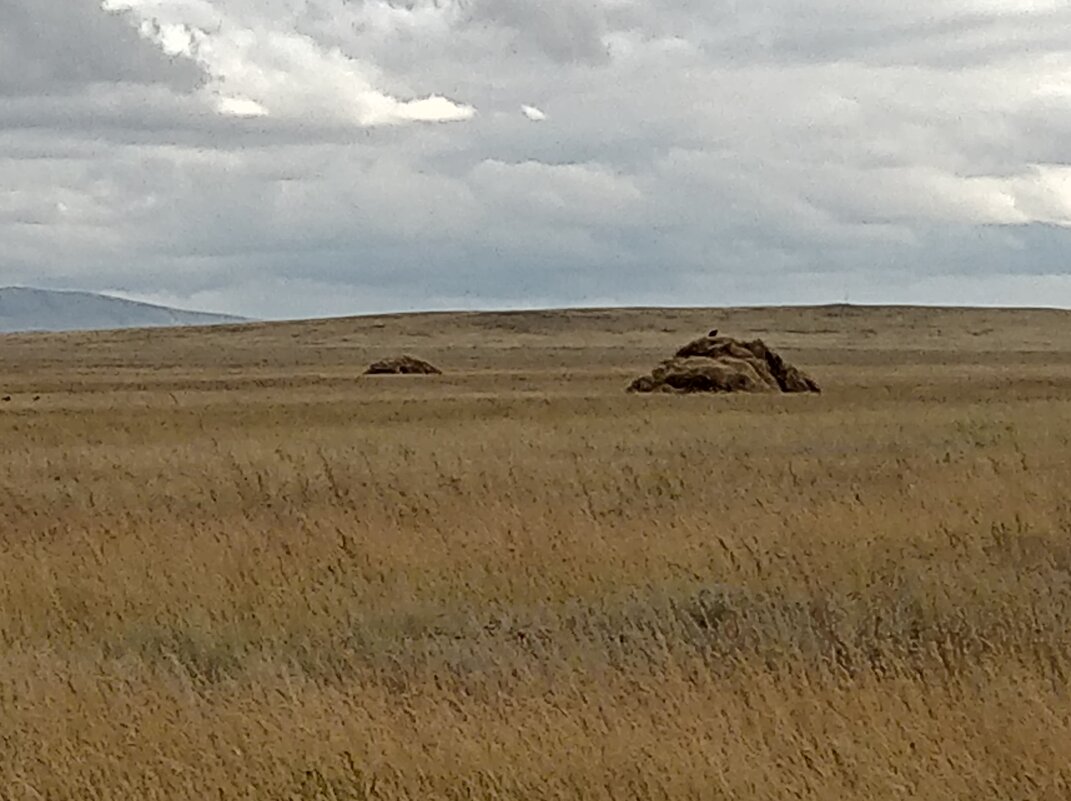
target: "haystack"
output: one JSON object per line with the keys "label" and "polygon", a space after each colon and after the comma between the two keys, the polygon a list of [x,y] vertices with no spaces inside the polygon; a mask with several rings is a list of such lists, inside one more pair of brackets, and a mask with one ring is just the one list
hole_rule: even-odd
{"label": "haystack", "polygon": [[679,350],[674,357],[661,363],[649,375],[638,378],[627,389],[631,392],[669,392],[673,393],[718,392],[821,392],[817,383],[803,372],[788,364],[760,340],[744,342],[727,337],[707,337],[692,341]]}
{"label": "haystack", "polygon": [[442,371],[430,363],[408,355],[402,355],[385,359],[374,363],[364,372],[368,375],[418,375],[441,374]]}

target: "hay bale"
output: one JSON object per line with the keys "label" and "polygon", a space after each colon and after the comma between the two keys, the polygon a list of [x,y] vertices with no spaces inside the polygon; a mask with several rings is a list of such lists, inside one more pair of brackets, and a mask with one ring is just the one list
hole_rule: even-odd
{"label": "hay bale", "polygon": [[443,372],[430,363],[408,355],[402,355],[381,360],[374,363],[365,371],[365,375],[437,375]]}
{"label": "hay bale", "polygon": [[674,357],[661,363],[649,375],[638,378],[629,386],[628,391],[641,393],[658,392],[684,393],[699,392],[821,392],[817,383],[803,372],[788,364],[760,340],[744,342],[725,337],[711,337],[707,336],[693,341],[678,350]]}

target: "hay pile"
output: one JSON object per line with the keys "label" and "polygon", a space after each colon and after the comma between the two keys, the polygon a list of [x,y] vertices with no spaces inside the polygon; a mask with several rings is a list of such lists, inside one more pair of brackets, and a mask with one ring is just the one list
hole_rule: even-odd
{"label": "hay pile", "polygon": [[637,378],[628,388],[629,392],[663,392],[680,393],[703,392],[821,392],[817,383],[803,372],[788,364],[760,340],[743,342],[727,337],[708,337],[695,340],[681,348],[672,359],[666,360],[654,369],[650,375]]}
{"label": "hay pile", "polygon": [[365,375],[436,375],[441,374],[441,370],[428,362],[406,355],[388,358],[374,363],[365,371]]}

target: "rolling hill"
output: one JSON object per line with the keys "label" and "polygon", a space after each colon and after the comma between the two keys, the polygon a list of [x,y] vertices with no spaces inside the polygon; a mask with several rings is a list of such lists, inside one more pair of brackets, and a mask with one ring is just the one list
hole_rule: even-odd
{"label": "rolling hill", "polygon": [[0,333],[35,331],[64,331],[205,325],[243,322],[245,318],[183,310],[86,292],[45,290],[19,287],[0,288]]}

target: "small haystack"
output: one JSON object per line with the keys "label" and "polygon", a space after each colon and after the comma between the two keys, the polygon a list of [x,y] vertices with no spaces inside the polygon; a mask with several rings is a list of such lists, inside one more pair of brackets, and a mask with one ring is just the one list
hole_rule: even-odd
{"label": "small haystack", "polygon": [[366,375],[437,375],[443,373],[440,369],[427,362],[408,355],[397,356],[372,363],[365,372]]}
{"label": "small haystack", "polygon": [[743,342],[727,337],[706,336],[696,340],[679,349],[674,358],[665,361],[655,368],[650,375],[637,378],[627,389],[631,392],[661,392],[680,393],[703,392],[821,392],[816,382],[800,370],[788,364],[760,340]]}

